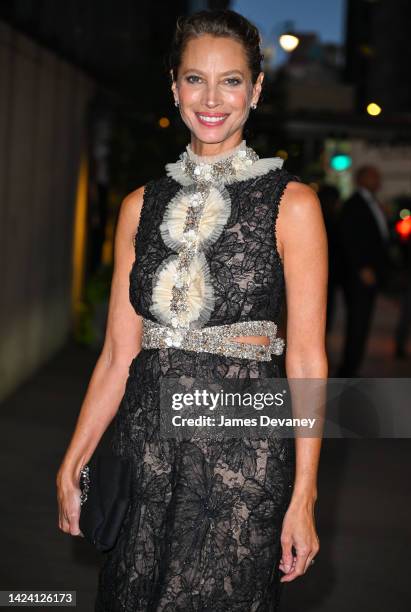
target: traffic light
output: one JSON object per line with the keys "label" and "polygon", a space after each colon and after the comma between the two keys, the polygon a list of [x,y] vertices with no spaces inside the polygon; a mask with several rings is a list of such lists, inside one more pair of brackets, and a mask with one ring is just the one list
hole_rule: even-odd
{"label": "traffic light", "polygon": [[352,163],[352,159],[350,155],[342,153],[337,153],[332,155],[330,161],[330,165],[332,169],[338,172],[344,171],[351,167]]}
{"label": "traffic light", "polygon": [[395,226],[395,230],[399,236],[401,240],[405,242],[406,241],[410,238],[411,234],[411,216],[407,216],[407,217],[401,219],[396,222]]}

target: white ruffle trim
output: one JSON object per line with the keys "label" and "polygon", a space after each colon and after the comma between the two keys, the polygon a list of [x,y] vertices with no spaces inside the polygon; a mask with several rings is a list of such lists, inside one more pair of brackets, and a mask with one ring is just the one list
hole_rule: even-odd
{"label": "white ruffle trim", "polygon": [[[203,248],[212,243],[220,236],[227,221],[231,213],[231,200],[227,190],[223,186],[219,189],[211,186],[209,194],[204,204],[200,219],[198,230],[198,247]],[[165,244],[173,250],[179,250],[184,244],[184,228],[188,209],[190,205],[190,193],[183,188],[171,199],[167,206],[159,229]]]}
{"label": "white ruffle trim", "polygon": [[[195,255],[191,263],[189,270],[189,286],[187,294],[187,302],[188,306],[187,317],[187,321],[191,324],[200,325],[208,320],[214,308],[215,300],[215,296],[208,264],[204,254],[200,252]],[[171,325],[171,318],[176,315],[170,308],[172,297],[172,290],[177,278],[177,273],[178,255],[173,254],[163,261],[157,269],[153,279],[153,287],[151,311],[163,324]]]}
{"label": "white ruffle trim", "polygon": [[[266,174],[268,171],[282,168],[284,163],[284,159],[280,157],[273,157],[271,158],[262,158],[257,160],[248,166],[242,168],[238,168],[235,174],[226,177],[221,181],[225,184],[230,184],[240,180],[245,180]],[[181,161],[166,164],[165,168],[167,175],[174,179],[177,182],[184,186],[187,186],[193,184],[192,180],[188,175],[183,172]]]}

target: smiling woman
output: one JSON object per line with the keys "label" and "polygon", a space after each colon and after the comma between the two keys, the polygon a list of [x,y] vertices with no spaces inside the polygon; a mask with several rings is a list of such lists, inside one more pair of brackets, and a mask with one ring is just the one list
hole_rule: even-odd
{"label": "smiling woman", "polygon": [[[278,335],[280,313],[287,293],[286,376],[306,378],[326,377],[327,368],[324,345],[327,247],[321,209],[314,191],[284,169],[282,158],[262,158],[243,140],[243,130],[251,108],[259,102],[263,80],[258,31],[248,20],[233,11],[204,11],[178,20],[170,61],[171,91],[192,139],[177,161],[166,164],[165,175],[132,192],[122,203],[116,239],[116,254],[105,345],[74,435],[59,474],[61,528],[78,535],[78,471],[89,458],[115,412],[115,430],[111,445],[115,454],[129,458],[132,465],[132,499],[115,547],[106,555],[99,577],[95,612],[166,612],[176,611],[273,612],[279,609],[282,584],[304,574],[320,547],[313,520],[320,439],[301,438],[295,441],[276,432],[250,439],[245,432],[236,437],[193,436],[185,440],[162,435],[160,414],[171,407],[161,399],[163,384],[179,381],[184,387],[191,378],[219,385],[227,379],[236,379],[239,390],[252,379],[277,379],[283,375],[282,355],[286,341]],[[125,390],[118,407],[117,399],[124,384]]]}
{"label": "smiling woman", "polygon": [[[172,89],[183,120],[192,131],[192,147],[194,152],[200,155],[213,155],[229,149],[238,144],[238,132],[247,119],[250,107],[255,108],[261,92],[264,75],[260,68],[262,57],[259,51],[259,38],[258,31],[249,27],[243,31],[248,37],[246,47],[233,26],[231,32],[237,35],[230,36],[205,32],[191,36],[189,27],[180,34],[171,57],[171,65]],[[221,32],[221,24],[217,24],[215,30]]]}

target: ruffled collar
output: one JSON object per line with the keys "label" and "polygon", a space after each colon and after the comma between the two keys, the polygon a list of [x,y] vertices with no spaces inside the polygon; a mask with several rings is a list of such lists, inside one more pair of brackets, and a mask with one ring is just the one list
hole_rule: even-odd
{"label": "ruffled collar", "polygon": [[281,168],[284,162],[281,157],[264,158],[260,159],[257,153],[243,140],[240,144],[220,154],[208,156],[201,156],[194,153],[189,143],[185,150],[180,156],[177,162],[169,163],[165,166],[166,174],[182,185],[189,185],[197,183],[227,184],[263,175],[273,169]]}

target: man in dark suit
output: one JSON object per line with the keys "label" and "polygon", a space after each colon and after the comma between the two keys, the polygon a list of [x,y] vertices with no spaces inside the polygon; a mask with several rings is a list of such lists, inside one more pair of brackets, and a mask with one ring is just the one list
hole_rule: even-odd
{"label": "man in dark suit", "polygon": [[337,377],[356,377],[364,356],[377,294],[387,279],[389,268],[389,260],[388,249],[390,234],[385,215],[376,197],[381,185],[381,175],[377,168],[371,165],[362,165],[355,174],[357,189],[342,207],[339,222],[339,236],[342,260],[342,284],[346,305],[346,324],[345,341],[342,361],[337,372]]}

